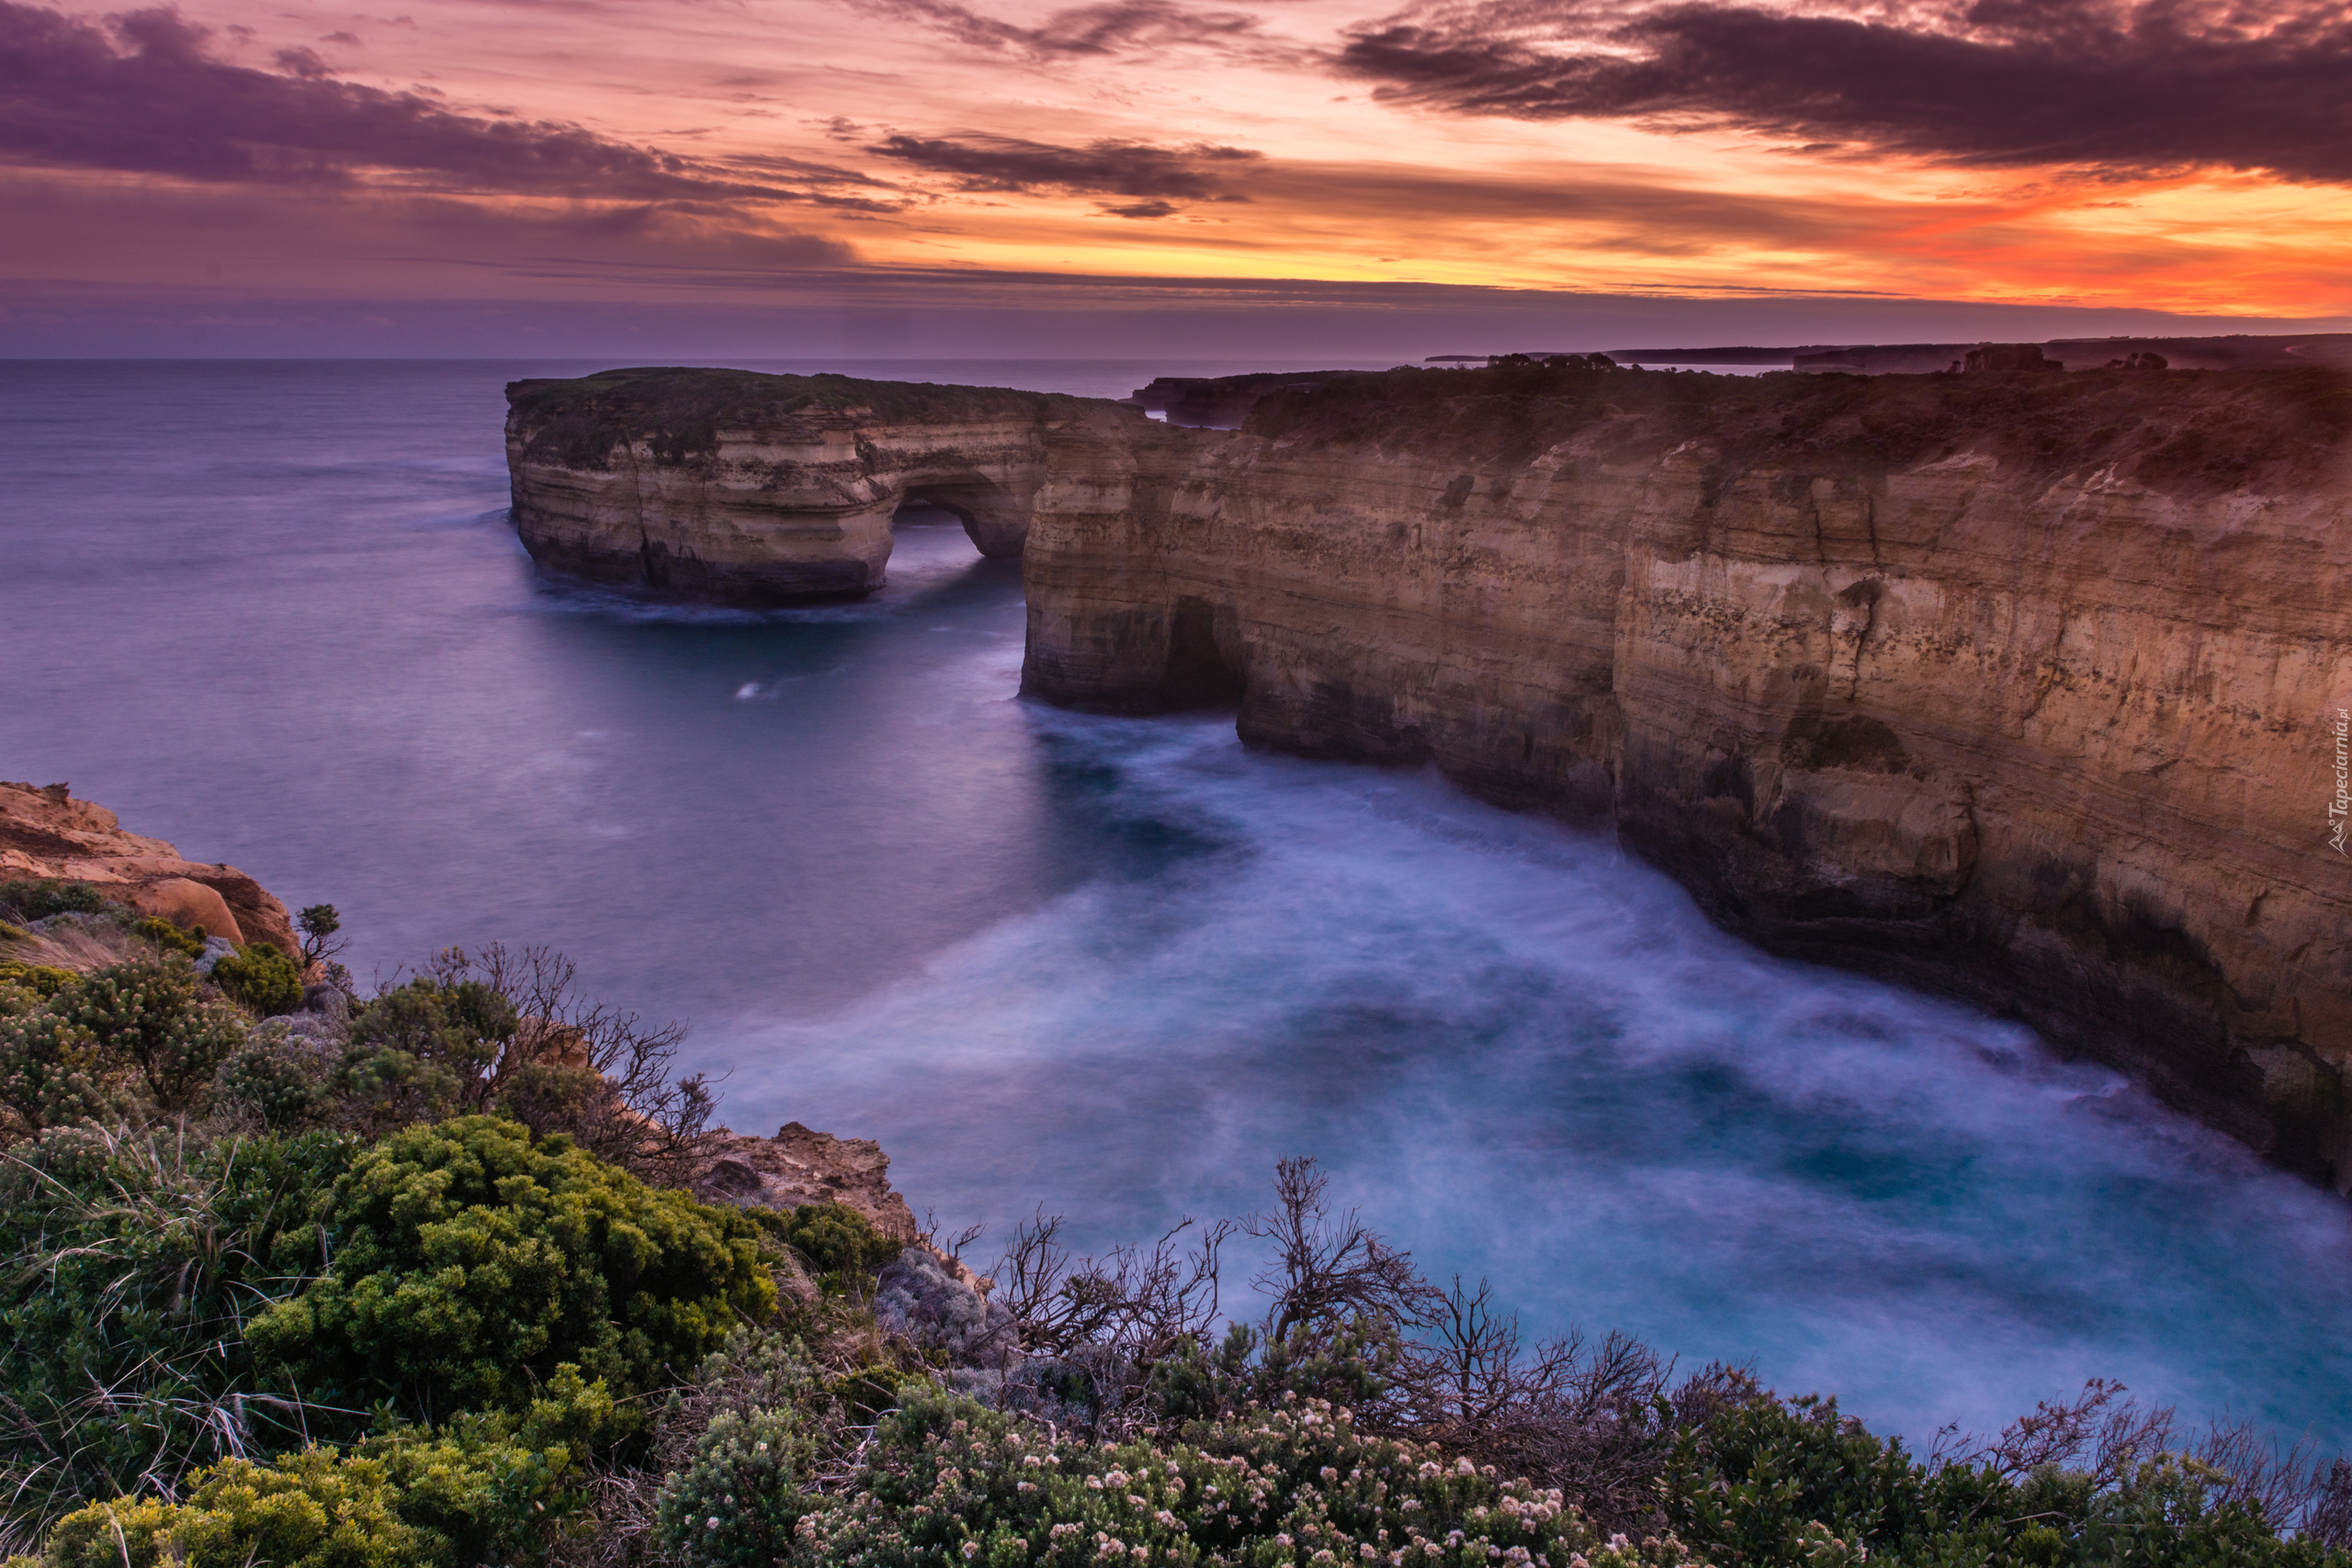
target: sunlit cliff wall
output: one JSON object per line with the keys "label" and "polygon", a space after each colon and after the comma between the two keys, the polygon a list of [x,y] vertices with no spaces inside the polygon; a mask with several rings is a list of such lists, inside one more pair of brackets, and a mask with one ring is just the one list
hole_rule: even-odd
{"label": "sunlit cliff wall", "polygon": [[1403,372],[1273,396],[1233,435],[1080,418],[1052,433],[1026,558],[1030,628],[1023,689],[1046,700],[1135,711],[1233,699],[1246,739],[1310,755],[1432,763],[1479,794],[1603,824],[1683,882],[1721,921],[1776,951],[1884,973],[2021,1015],[2064,1047],[2106,1059],[2293,1168],[2352,1178],[2343,1069],[2352,1058],[2352,862],[2334,841],[2343,709],[2352,699],[2352,381],[2321,371],[1739,379],[1635,372]]}

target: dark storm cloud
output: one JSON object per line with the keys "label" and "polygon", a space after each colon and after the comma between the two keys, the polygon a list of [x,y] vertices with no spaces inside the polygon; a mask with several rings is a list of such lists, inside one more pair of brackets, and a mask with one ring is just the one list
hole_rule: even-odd
{"label": "dark storm cloud", "polygon": [[1990,0],[1939,9],[1900,4],[1852,17],[1792,15],[1757,6],[1676,4],[1651,6],[1602,0],[1489,0],[1480,5],[1418,6],[1353,28],[1335,62],[1340,73],[1377,83],[1376,96],[1453,112],[1523,118],[1631,118],[1685,127],[1732,126],[1863,152],[1894,152],[1982,166],[2052,164],[2140,171],[2220,165],[2324,182],[2352,178],[2352,16],[2339,3],[2233,6],[2227,0]]}
{"label": "dark storm cloud", "polygon": [[1224,178],[1239,166],[1258,162],[1262,155],[1244,149],[1202,144],[1170,148],[1129,141],[1099,141],[1081,147],[1067,147],[1007,138],[975,135],[933,139],[895,134],[872,146],[871,152],[930,172],[954,176],[958,188],[967,191],[1024,192],[1051,191],[1147,198],[1143,207],[1109,209],[1129,217],[1163,217],[1175,210],[1170,199],[1245,201],[1249,198],[1227,188]]}
{"label": "dark storm cloud", "polygon": [[796,198],[799,193],[737,179],[686,159],[605,140],[575,126],[467,116],[441,107],[422,95],[392,93],[332,80],[325,64],[309,49],[279,51],[277,73],[222,62],[208,51],[209,33],[164,8],[108,17],[107,25],[0,0],[0,157],[19,164],[118,170],[215,182],[342,182],[360,168],[403,171],[443,188],[648,200],[728,197]]}

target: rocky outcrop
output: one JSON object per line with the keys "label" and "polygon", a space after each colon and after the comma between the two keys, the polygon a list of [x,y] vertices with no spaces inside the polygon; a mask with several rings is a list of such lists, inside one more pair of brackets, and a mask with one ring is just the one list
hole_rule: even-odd
{"label": "rocky outcrop", "polygon": [[1129,400],[1148,412],[1163,413],[1170,423],[1221,429],[1238,428],[1260,399],[1277,390],[1306,390],[1350,372],[1311,372],[1254,373],[1217,378],[1159,377],[1136,391]]}
{"label": "rocky outcrop", "polygon": [[526,549],[545,568],[573,578],[649,589],[671,597],[746,606],[861,597],[884,583],[894,515],[903,502],[924,502],[957,514],[983,556],[1019,558],[1044,466],[1045,436],[1081,410],[1111,408],[1101,401],[1011,390],[870,382],[833,376],[789,377],[722,370],[636,369],[570,380],[520,380],[508,387],[507,445],[514,523]]}
{"label": "rocky outcrop", "polygon": [[1393,372],[1267,396],[1238,434],[1154,428],[1125,445],[1054,442],[1029,544],[1026,692],[1052,701],[1132,711],[1229,699],[1250,741],[1306,754],[1434,764],[1478,793],[1603,824],[1688,886],[1721,922],[1776,951],[1887,974],[2025,1018],[2064,1048],[2104,1058],[2291,1167],[2352,1179],[2352,868],[2340,829],[2352,685],[2352,382],[2335,371],[1758,378],[1528,370]]}
{"label": "rocky outcrop", "polygon": [[68,785],[0,783],[0,881],[27,877],[89,883],[103,897],[234,942],[270,942],[290,954],[300,948],[285,906],[251,877],[232,866],[190,862],[170,843],[122,830],[115,814],[92,803],[73,798]]}
{"label": "rocky outcrop", "polygon": [[718,1129],[705,1134],[695,1150],[695,1191],[707,1200],[788,1212],[807,1204],[838,1202],[858,1211],[882,1235],[904,1244],[919,1241],[922,1232],[910,1209],[888,1180],[888,1157],[873,1139],[844,1139],[813,1131],[796,1122],[785,1124],[772,1139]]}

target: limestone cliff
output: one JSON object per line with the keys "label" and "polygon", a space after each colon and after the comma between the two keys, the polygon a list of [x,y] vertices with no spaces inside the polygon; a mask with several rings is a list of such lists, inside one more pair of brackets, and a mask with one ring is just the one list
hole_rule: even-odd
{"label": "limestone cliff", "polygon": [[1043,435],[1089,400],[1012,390],[873,382],[835,376],[791,377],[728,370],[625,369],[571,380],[526,380],[510,384],[507,442],[514,523],[526,548],[548,570],[591,581],[646,587],[673,597],[749,605],[864,596],[884,583],[892,519],[902,502],[925,501],[957,514],[984,556],[1018,558],[1043,466]]}
{"label": "limestone cliff", "polygon": [[235,942],[266,941],[293,954],[300,949],[285,906],[250,876],[232,866],[188,862],[167,841],[126,832],[112,811],[72,796],[68,785],[0,783],[0,881],[22,877],[86,882],[109,899]]}
{"label": "limestone cliff", "polygon": [[1685,883],[1724,923],[1776,951],[1877,971],[2018,1014],[2063,1046],[2121,1065],[2171,1100],[2297,1168],[2352,1179],[2352,861],[2343,852],[2346,705],[2352,703],[2352,381],[2334,370],[1752,378],[1537,369],[1361,375],[1267,397],[1236,434],[1154,427],[1123,444],[1049,436],[1026,565],[1030,606],[1024,691],[1050,701],[1136,710],[1230,698],[1248,740],[1306,754],[1435,764],[1485,795],[1599,822]]}

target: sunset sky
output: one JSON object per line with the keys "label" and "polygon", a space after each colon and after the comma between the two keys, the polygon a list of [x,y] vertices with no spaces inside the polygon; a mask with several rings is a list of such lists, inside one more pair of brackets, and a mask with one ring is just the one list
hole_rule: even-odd
{"label": "sunset sky", "polygon": [[773,348],[1071,352],[1094,329],[1159,349],[1313,346],[1304,318],[1383,322],[1388,336],[1478,350],[1534,333],[1548,347],[2232,330],[2211,317],[2352,323],[2352,16],[2340,2],[1654,4],[1636,0],[392,0],[385,12],[295,0],[190,0],[175,8],[98,12],[0,2],[0,352],[130,352],[138,343],[346,350],[378,333],[387,352],[676,343],[762,330]]}

